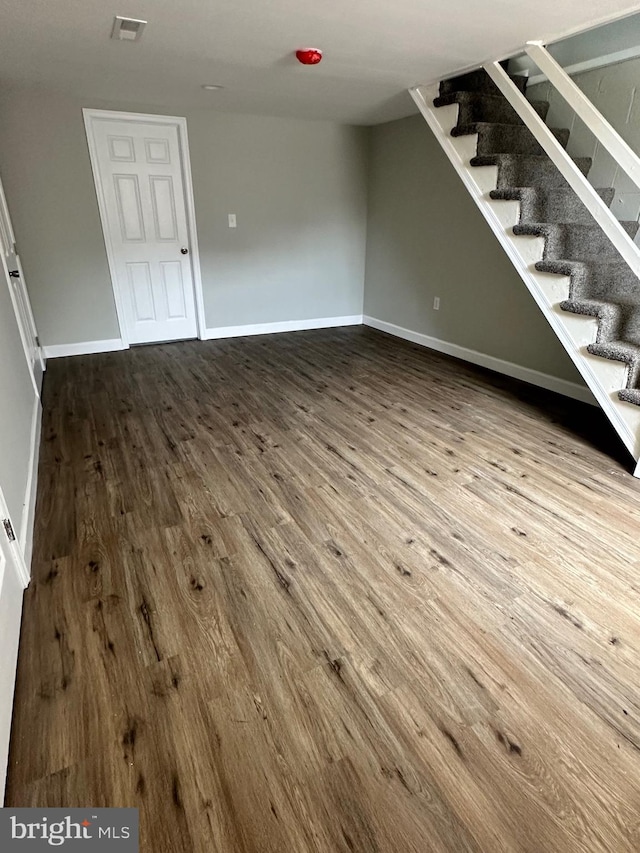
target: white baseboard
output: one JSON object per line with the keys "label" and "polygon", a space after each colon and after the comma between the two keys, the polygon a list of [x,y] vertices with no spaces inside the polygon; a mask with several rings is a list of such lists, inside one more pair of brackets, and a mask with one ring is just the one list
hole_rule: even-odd
{"label": "white baseboard", "polygon": [[23,580],[28,583],[30,577],[31,563],[33,548],[33,538],[37,492],[39,453],[42,423],[42,407],[39,399],[36,399],[33,410],[30,441],[30,457],[22,520],[18,539],[23,558],[24,567],[26,576]]}
{"label": "white baseboard", "polygon": [[94,340],[93,341],[45,346],[43,349],[45,359],[79,355],[102,353],[121,350],[128,348],[121,339]]}
{"label": "white baseboard", "polygon": [[495,371],[500,373],[590,404],[597,405],[596,400],[586,386],[566,380],[458,345],[420,333],[365,315],[363,319],[364,324],[371,327],[428,348]]}
{"label": "white baseboard", "polygon": [[206,329],[202,339],[217,339],[268,334],[355,325],[361,325],[363,321],[363,315],[349,315],[347,316],[301,320],[295,320],[258,324],[253,324],[237,326],[229,326]]}
{"label": "white baseboard", "polygon": [[[295,331],[328,328],[362,324],[364,318],[361,314],[346,316],[285,321],[261,324],[252,324],[237,326],[228,326],[206,329],[202,337],[203,340],[237,337]],[[44,346],[44,358],[53,358],[100,353],[122,350],[128,348],[121,339],[104,340]]]}

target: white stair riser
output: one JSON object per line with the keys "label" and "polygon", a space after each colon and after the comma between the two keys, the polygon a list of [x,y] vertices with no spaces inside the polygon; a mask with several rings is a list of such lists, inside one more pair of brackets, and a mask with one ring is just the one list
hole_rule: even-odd
{"label": "white stair riser", "polygon": [[[453,147],[465,167],[470,167],[470,160],[476,156],[478,136],[477,134],[470,134],[458,137],[450,137],[452,140]],[[490,189],[495,189],[495,185]],[[473,174],[470,176],[473,178]]]}
{"label": "white stair riser", "polygon": [[626,385],[627,375],[627,367],[624,363],[602,358],[592,355],[587,351],[586,347],[581,347],[582,355],[589,364],[593,372],[597,377],[605,391],[609,394],[614,396],[616,403],[618,400],[617,395],[618,391]]}
{"label": "white stair riser", "polygon": [[515,237],[515,235],[510,235],[511,239],[516,242],[514,244],[518,246],[518,250],[523,259],[527,262],[531,269],[532,274],[539,275],[534,267],[535,263],[542,260],[544,252],[544,239],[540,237],[528,236]]}
{"label": "white stair riser", "polygon": [[596,341],[598,323],[596,318],[586,315],[579,315],[562,311],[559,304],[555,303],[553,306],[553,310],[563,324],[576,348],[581,349]]}
{"label": "white stair riser", "polygon": [[[563,276],[547,273],[540,272],[534,269],[530,272],[547,300],[549,305],[554,305],[569,298],[570,280],[568,276]],[[570,318],[565,319],[570,320]]]}
{"label": "white stair riser", "polygon": [[437,122],[447,134],[457,123],[459,108],[457,104],[439,108],[435,113]]}
{"label": "white stair riser", "polygon": [[495,216],[507,233],[507,237],[517,249],[520,255],[520,250],[518,245],[519,241],[511,232],[514,225],[518,224],[520,212],[520,203],[517,201],[494,201],[485,195],[485,202],[488,208],[492,210]]}
{"label": "white stair riser", "polygon": [[498,177],[498,166],[481,166],[479,167],[474,167],[471,176],[479,191],[483,195],[488,195],[488,193],[496,188]]}

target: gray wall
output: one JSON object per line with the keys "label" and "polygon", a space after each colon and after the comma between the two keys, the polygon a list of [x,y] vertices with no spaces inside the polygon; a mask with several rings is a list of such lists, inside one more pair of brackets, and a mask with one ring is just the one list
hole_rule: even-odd
{"label": "gray wall", "polygon": [[[328,123],[224,114],[201,110],[187,113],[207,328],[360,314],[362,310],[366,216],[366,129]],[[53,93],[25,90],[5,92],[0,99],[0,168],[12,214],[41,339],[47,345],[116,338],[119,334],[81,112],[82,107],[118,109],[120,104],[81,101]],[[227,228],[227,213],[237,213],[238,229]],[[141,104],[136,111],[158,112]],[[178,106],[170,113],[186,115]]]}
{"label": "gray wall", "polygon": [[24,502],[29,468],[31,430],[35,396],[9,293],[2,270],[0,270],[0,400],[4,401],[0,407],[0,482],[17,535],[23,519]]}
{"label": "gray wall", "polygon": [[[597,142],[592,133],[560,96],[548,83],[542,83],[527,89],[528,98],[550,100],[548,123],[552,126],[570,128],[568,151],[573,156],[586,156],[594,159],[588,177],[594,188],[613,187],[616,191],[612,209],[618,219],[637,221],[640,217],[640,191],[613,159]],[[640,78],[640,58],[626,61],[573,75],[573,80],[636,153],[640,154],[640,97],[638,93]],[[635,240],[640,246],[640,231]]]}
{"label": "gray wall", "polygon": [[[636,13],[570,36],[547,45],[547,50],[564,69],[571,69],[600,58],[616,56],[618,61],[625,56],[638,55],[640,47],[640,14]],[[509,73],[522,73],[533,75],[539,73],[536,65],[525,53],[509,61]]]}
{"label": "gray wall", "polygon": [[[371,128],[370,146],[369,206],[366,261],[365,314],[403,327],[565,379],[583,382],[481,215],[423,119],[416,116]],[[435,295],[441,298],[440,311],[432,310]]]}
{"label": "gray wall", "polygon": [[[208,327],[358,314],[362,312],[366,240],[366,277],[365,314],[559,377],[578,380],[577,374],[422,119],[418,116],[368,129],[313,122],[192,111],[187,113]],[[7,93],[0,99],[0,162],[41,335],[46,345],[115,338],[118,332],[80,107],[118,108],[114,104],[88,103],[58,95],[30,91]],[[227,229],[226,213],[238,214],[238,230]],[[441,311],[432,310],[433,295],[441,296]],[[367,221],[367,179],[370,197]]]}

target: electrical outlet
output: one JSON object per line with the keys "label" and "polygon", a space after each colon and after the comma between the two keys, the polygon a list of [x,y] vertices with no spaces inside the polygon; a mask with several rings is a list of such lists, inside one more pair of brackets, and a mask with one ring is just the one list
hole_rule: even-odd
{"label": "electrical outlet", "polygon": [[228,227],[231,228],[236,228],[237,226],[236,214],[232,213],[228,214]]}
{"label": "electrical outlet", "polygon": [[433,305],[433,309],[435,310],[439,310],[440,308],[440,299],[439,295],[434,297]]}

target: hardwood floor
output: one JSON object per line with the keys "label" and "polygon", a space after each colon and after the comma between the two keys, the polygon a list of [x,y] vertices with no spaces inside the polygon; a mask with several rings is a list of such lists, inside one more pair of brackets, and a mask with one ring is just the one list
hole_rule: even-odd
{"label": "hardwood floor", "polygon": [[389,853],[458,851],[556,853],[640,850],[640,619],[639,486],[599,411],[360,328],[216,342],[188,342],[50,362],[47,373],[33,582],[26,593],[7,799],[10,806],[139,806],[144,853]]}

